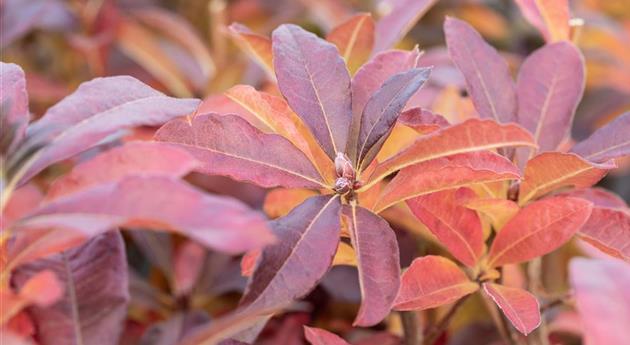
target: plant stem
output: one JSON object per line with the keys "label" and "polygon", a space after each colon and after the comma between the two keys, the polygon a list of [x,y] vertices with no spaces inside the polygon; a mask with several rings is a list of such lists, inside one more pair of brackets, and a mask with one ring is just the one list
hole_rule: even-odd
{"label": "plant stem", "polygon": [[432,327],[430,331],[424,333],[427,335],[425,336],[424,345],[433,345],[440,335],[446,330],[452,319],[458,310],[463,304],[470,295],[464,297],[459,300],[451,307],[447,313],[436,325]]}
{"label": "plant stem", "polygon": [[401,311],[400,314],[403,330],[404,336],[403,341],[403,345],[420,345],[422,342],[422,338],[423,336],[421,330],[419,319],[417,312],[411,311]]}
{"label": "plant stem", "polygon": [[494,303],[484,294],[482,294],[482,299],[484,302],[488,311],[491,315],[492,318],[499,333],[505,344],[516,345],[516,342],[512,336],[509,326],[507,322]]}
{"label": "plant stem", "polygon": [[[542,280],[542,257],[539,257],[532,260],[528,265],[528,285],[529,289],[537,298],[545,291],[544,286]],[[532,334],[537,344],[544,345],[550,345],[549,340],[549,336],[547,326],[545,319],[543,315],[541,315],[541,322],[539,326]]]}

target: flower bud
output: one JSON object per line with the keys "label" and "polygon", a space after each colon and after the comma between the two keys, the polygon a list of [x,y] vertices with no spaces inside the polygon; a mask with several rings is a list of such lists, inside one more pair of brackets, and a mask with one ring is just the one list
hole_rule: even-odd
{"label": "flower bud", "polygon": [[338,152],[335,160],[335,164],[336,172],[338,177],[343,177],[352,182],[355,178],[355,172],[351,162],[345,153]]}
{"label": "flower bud", "polygon": [[344,194],[350,191],[351,187],[351,182],[347,179],[343,177],[339,177],[335,182],[334,191],[339,194]]}

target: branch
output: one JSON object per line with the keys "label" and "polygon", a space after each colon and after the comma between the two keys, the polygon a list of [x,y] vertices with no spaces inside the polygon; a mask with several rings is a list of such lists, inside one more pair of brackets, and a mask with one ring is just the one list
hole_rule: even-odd
{"label": "branch", "polygon": [[423,340],[423,336],[421,330],[418,313],[414,311],[401,311],[400,315],[402,323],[404,337],[403,341],[403,345],[420,345]]}
{"label": "branch", "polygon": [[440,335],[446,330],[452,319],[458,310],[463,304],[470,295],[464,297],[459,300],[452,306],[444,317],[434,326],[429,330],[425,331],[426,336],[425,337],[424,345],[433,345]]}

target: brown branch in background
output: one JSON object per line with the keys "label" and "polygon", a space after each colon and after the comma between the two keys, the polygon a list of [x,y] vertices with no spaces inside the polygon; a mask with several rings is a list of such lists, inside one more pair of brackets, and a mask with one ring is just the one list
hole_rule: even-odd
{"label": "brown branch in background", "polygon": [[[542,257],[538,257],[529,262],[528,267],[528,289],[539,299],[541,295],[545,293],[545,289],[542,280]],[[543,315],[541,315],[541,322],[538,328],[532,332],[531,336],[530,336],[535,344],[544,345],[550,345],[549,340],[549,336],[546,321]]]}
{"label": "brown branch in background", "polygon": [[430,329],[425,331],[425,336],[424,345],[433,345],[440,335],[446,330],[452,319],[458,310],[463,304],[470,295],[464,297],[459,300],[452,306],[444,317],[435,325]]}
{"label": "brown branch in background", "polygon": [[403,340],[403,345],[418,345],[422,344],[423,336],[421,331],[421,327],[418,313],[414,311],[401,311],[400,314],[403,330],[404,337]]}

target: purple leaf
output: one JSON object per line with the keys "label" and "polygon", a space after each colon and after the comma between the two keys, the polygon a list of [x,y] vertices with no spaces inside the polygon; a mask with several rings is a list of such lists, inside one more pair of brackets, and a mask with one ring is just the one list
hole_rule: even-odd
{"label": "purple leaf", "polygon": [[127,314],[127,304],[129,299],[126,256],[123,240],[119,232],[114,231],[95,238],[79,247],[33,262],[18,269],[14,278],[19,285],[38,272],[48,269],[53,270],[66,287],[66,296],[61,300],[47,308],[35,307],[30,310],[42,345],[72,345],[79,344],[102,345],[116,345],[123,329],[123,324]]}
{"label": "purple leaf", "polygon": [[359,166],[367,166],[380,150],[396,122],[397,119],[410,97],[425,83],[429,76],[430,72],[430,68],[415,68],[408,71],[394,75],[385,82],[378,91],[376,91],[368,101],[363,111],[359,133],[358,150],[357,149]]}
{"label": "purple leaf", "polygon": [[49,142],[37,157],[22,180],[27,180],[48,166],[95,146],[108,136],[122,129],[138,126],[155,126],[160,125],[178,116],[193,112],[200,101],[193,99],[177,99],[168,97],[131,77],[120,76],[118,77],[98,78],[80,85],[76,91],[49,109],[43,118],[29,126],[26,135],[46,138]]}
{"label": "purple leaf", "polygon": [[448,50],[452,60],[465,77],[467,89],[481,118],[490,118],[502,123],[513,122],[516,116],[516,95],[513,82],[506,62],[491,45],[485,42],[479,33],[468,24],[458,19],[447,17],[444,28]]}
{"label": "purple leaf", "polygon": [[155,176],[145,177],[131,176],[114,183],[105,184],[63,197],[54,200],[42,206],[16,225],[22,231],[58,227],[65,228],[85,237],[92,237],[117,226],[122,226],[179,232],[196,240],[208,247],[231,253],[237,253],[258,248],[272,241],[272,237],[262,216],[235,199],[205,194],[176,178]]}
{"label": "purple leaf", "polygon": [[239,180],[249,181],[263,187],[269,187],[280,186],[292,188],[327,188],[321,177],[306,155],[287,140],[279,135],[263,133],[238,116],[230,115],[205,114],[195,116],[191,119],[176,119],[164,125],[156,134],[156,139],[162,141],[169,142],[189,151],[203,163],[199,171],[208,174],[226,175]]}
{"label": "purple leaf", "polygon": [[585,83],[585,69],[582,55],[575,46],[568,42],[559,42],[544,46],[533,53],[525,60],[519,72],[517,84],[518,104],[518,122],[532,133],[539,147],[539,152],[554,150],[569,134],[576,108],[582,96]]}
{"label": "purple leaf", "polygon": [[274,65],[279,88],[291,107],[305,122],[330,158],[335,159],[337,152],[345,152],[349,126],[351,121],[351,108],[350,77],[344,61],[333,44],[325,41],[295,25],[286,24],[277,28],[272,34]]}
{"label": "purple leaf", "polygon": [[[29,121],[28,98],[24,72],[21,67],[15,64],[0,62],[0,114],[2,117],[3,134],[2,145],[9,145],[6,147],[10,150],[22,140],[27,125]],[[9,143],[4,143],[5,137],[12,139]]]}
{"label": "purple leaf", "polygon": [[626,207],[619,209],[613,209],[602,207],[594,207],[592,212],[586,223],[582,226],[577,234],[582,239],[602,251],[610,255],[630,262],[630,210]]}
{"label": "purple leaf", "polygon": [[378,21],[376,27],[376,31],[375,44],[373,54],[390,48],[406,35],[407,33],[416,23],[437,1],[435,0],[387,0],[379,5],[386,5],[390,9],[389,13]]}
{"label": "purple leaf", "polygon": [[330,267],[339,242],[340,224],[340,202],[337,196],[313,196],[295,208],[287,215],[271,222],[271,228],[278,239],[277,243],[264,248],[250,282],[246,293],[241,301],[241,305],[248,309],[267,309],[276,307],[303,296],[313,289]]}
{"label": "purple leaf", "polygon": [[588,160],[596,162],[605,162],[611,159],[630,155],[630,120],[630,112],[626,112],[604,126],[595,131],[590,137],[583,141],[577,144],[570,150]]}
{"label": "purple leaf", "polygon": [[0,14],[0,48],[6,47],[16,40],[18,40],[32,30],[37,28],[49,31],[57,31],[69,28],[73,25],[74,19],[67,3],[59,0],[32,0],[28,1],[18,0],[4,0],[2,3],[2,11]]}
{"label": "purple leaf", "polygon": [[344,213],[349,219],[349,229],[352,244],[357,256],[360,286],[362,295],[362,303],[353,325],[363,327],[372,326],[378,323],[388,315],[398,292],[400,285],[400,269],[398,244],[394,232],[385,220],[363,207],[354,205],[344,207]]}

